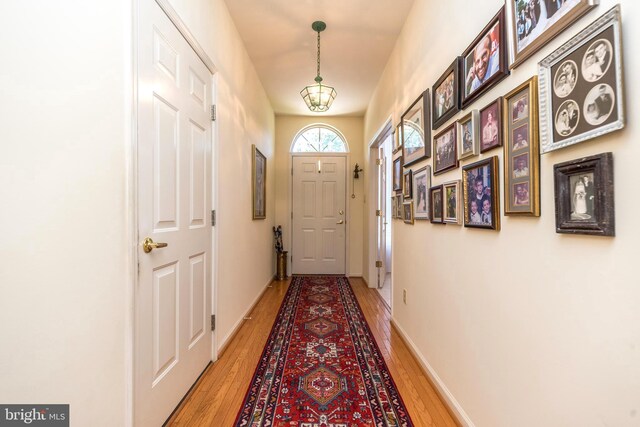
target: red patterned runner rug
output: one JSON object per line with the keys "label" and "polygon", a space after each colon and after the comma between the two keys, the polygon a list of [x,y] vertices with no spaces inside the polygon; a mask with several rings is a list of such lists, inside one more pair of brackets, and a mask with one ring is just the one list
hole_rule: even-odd
{"label": "red patterned runner rug", "polygon": [[411,420],[347,279],[336,276],[305,276],[292,279],[234,426],[261,427],[360,427],[413,426]]}

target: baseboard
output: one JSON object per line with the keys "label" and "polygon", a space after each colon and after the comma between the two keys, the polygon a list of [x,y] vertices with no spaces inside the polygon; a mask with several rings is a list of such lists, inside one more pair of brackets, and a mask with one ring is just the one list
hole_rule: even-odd
{"label": "baseboard", "polygon": [[263,288],[262,290],[255,299],[246,311],[243,313],[230,332],[219,347],[217,353],[218,359],[219,359],[237,334],[244,323],[245,319],[254,309],[268,288],[273,284],[277,277],[274,275]]}
{"label": "baseboard", "polygon": [[416,346],[403,329],[398,324],[394,318],[391,318],[390,322],[392,326],[398,333],[400,337],[406,345],[413,356],[419,364],[424,373],[435,388],[441,399],[447,407],[449,411],[459,424],[466,427],[475,427],[474,424],[454,397],[429,363],[419,351]]}

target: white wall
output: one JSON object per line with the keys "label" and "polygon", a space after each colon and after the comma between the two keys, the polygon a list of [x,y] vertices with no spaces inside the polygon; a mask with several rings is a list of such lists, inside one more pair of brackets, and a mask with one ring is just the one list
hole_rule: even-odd
{"label": "white wall", "polygon": [[[126,356],[128,332],[125,321],[131,308],[128,251],[127,163],[131,145],[132,67],[132,0],[100,2],[5,1],[0,8],[0,55],[3,59],[0,74],[0,121],[2,152],[0,159],[0,219],[4,225],[0,242],[0,403],[70,403],[72,425],[126,426],[128,368]],[[271,227],[274,222],[274,116],[268,100],[231,19],[223,0],[174,1],[173,5],[218,68],[218,117],[219,191],[217,197],[219,245],[218,344],[222,343],[274,274]],[[251,221],[251,147],[254,142],[268,158],[267,220]]]}
{"label": "white wall", "polygon": [[[502,217],[502,230],[498,232],[419,222],[412,226],[395,221],[393,227],[394,317],[473,424],[480,426],[636,426],[640,424],[640,282],[635,267],[639,232],[634,222],[640,207],[634,175],[640,155],[640,130],[636,122],[640,87],[634,73],[640,66],[634,43],[640,40],[640,10],[637,1],[621,0],[622,5],[627,117],[629,121],[625,130],[541,156],[541,218]],[[498,0],[433,2],[417,0],[365,115],[365,142],[371,141],[376,131],[391,114],[397,123],[400,115],[423,90],[431,86],[457,55],[461,54],[503,3]],[[616,199],[616,238],[610,238],[555,234],[553,164],[607,151],[614,152]],[[537,62],[614,5],[614,0],[601,0],[601,5],[535,55],[471,106],[478,109],[537,73]],[[461,177],[461,168],[433,178],[434,185]],[[502,168],[502,150],[493,150],[483,157],[499,155]],[[408,304],[402,304],[402,288],[408,291]]]}
{"label": "white wall", "polygon": [[[364,161],[363,126],[363,117],[335,116],[278,116],[276,118],[276,158],[275,162],[276,176],[276,223],[283,226],[283,242],[285,242],[285,250],[290,250],[290,221],[289,198],[291,189],[290,158],[291,145],[297,133],[303,128],[312,124],[322,123],[332,126],[340,131],[346,139],[350,149],[350,162],[347,166],[348,173],[347,192],[347,199],[350,211],[350,227],[348,239],[350,240],[348,273],[352,276],[363,276],[363,267],[364,203],[364,183],[367,182],[369,170],[365,169],[364,173],[360,173],[360,178],[356,180],[351,179],[353,169],[356,162],[362,167]],[[353,192],[351,183],[356,184]],[[357,197],[351,198],[352,192]]]}
{"label": "white wall", "polygon": [[[233,331],[242,320],[243,316],[273,277],[275,270],[272,227],[275,223],[274,135],[275,117],[269,101],[223,0],[170,0],[173,6],[218,68],[217,84],[218,174],[219,180],[216,207],[217,212],[218,254],[218,302],[217,323],[218,347],[224,346]],[[267,219],[252,221],[251,188],[251,147],[254,143],[267,158]]]}
{"label": "white wall", "polygon": [[113,426],[125,423],[125,324],[128,279],[127,266],[125,171],[130,135],[128,123],[131,103],[131,3],[127,0],[104,2],[3,1],[0,7],[0,58],[0,120],[2,155],[0,159],[0,221],[3,225],[0,246],[0,400],[4,403],[69,403],[73,425]]}

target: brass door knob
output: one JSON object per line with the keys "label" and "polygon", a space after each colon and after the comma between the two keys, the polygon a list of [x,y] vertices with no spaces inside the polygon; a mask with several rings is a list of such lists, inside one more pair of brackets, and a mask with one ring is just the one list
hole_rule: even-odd
{"label": "brass door knob", "polygon": [[335,224],[344,224],[344,220],[340,220]]}
{"label": "brass door knob", "polygon": [[167,247],[168,245],[167,243],[163,243],[157,242],[159,243],[154,243],[152,239],[148,237],[143,241],[143,249],[145,253],[149,253],[154,249]]}

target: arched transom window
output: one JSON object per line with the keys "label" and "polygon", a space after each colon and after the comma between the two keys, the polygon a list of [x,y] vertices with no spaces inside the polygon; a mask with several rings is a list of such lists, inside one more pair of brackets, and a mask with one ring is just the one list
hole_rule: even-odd
{"label": "arched transom window", "polygon": [[334,152],[341,153],[348,152],[348,148],[344,139],[337,131],[326,126],[319,125],[315,125],[302,130],[295,139],[291,151],[295,153],[309,153]]}

